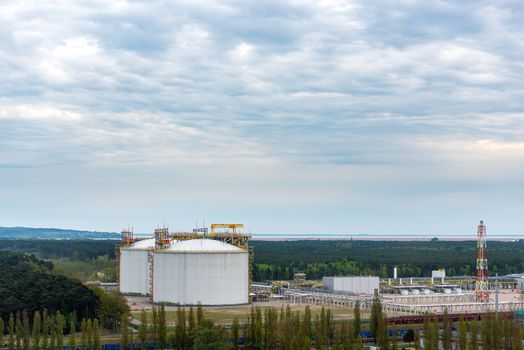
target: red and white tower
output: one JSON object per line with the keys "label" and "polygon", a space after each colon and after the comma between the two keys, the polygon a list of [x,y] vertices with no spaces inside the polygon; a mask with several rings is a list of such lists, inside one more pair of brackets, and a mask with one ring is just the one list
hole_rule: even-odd
{"label": "red and white tower", "polygon": [[486,252],[487,246],[486,231],[486,227],[481,220],[477,230],[477,268],[476,291],[476,298],[477,302],[489,302],[488,277],[488,265]]}

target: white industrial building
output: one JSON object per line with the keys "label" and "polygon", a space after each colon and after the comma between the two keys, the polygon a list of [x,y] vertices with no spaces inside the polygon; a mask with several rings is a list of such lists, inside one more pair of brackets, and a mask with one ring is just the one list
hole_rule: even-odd
{"label": "white industrial building", "polygon": [[432,278],[444,278],[446,277],[446,273],[445,269],[440,269],[438,270],[432,270]]}
{"label": "white industrial building", "polygon": [[119,287],[121,292],[125,294],[136,294],[145,295],[149,292],[150,272],[148,264],[148,249],[155,247],[155,239],[151,237],[151,239],[139,240],[127,246],[120,248],[120,253],[119,262],[120,266],[119,275]]}
{"label": "white industrial building", "polygon": [[379,277],[373,276],[349,276],[347,277],[323,277],[322,281],[326,288],[333,291],[341,291],[353,293],[358,294],[374,294],[375,290],[379,290]]}
{"label": "white industrial building", "polygon": [[153,302],[162,302],[185,305],[195,305],[199,303],[203,305],[228,305],[245,304],[249,302],[249,293],[248,289],[249,281],[249,256],[248,251],[234,245],[217,240],[207,239],[193,239],[183,241],[173,242],[168,248],[155,250],[154,254],[153,285]]}

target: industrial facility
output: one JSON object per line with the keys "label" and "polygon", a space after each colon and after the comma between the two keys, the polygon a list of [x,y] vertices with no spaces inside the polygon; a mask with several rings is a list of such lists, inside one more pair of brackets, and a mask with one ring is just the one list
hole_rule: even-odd
{"label": "industrial facility", "polygon": [[249,235],[238,232],[243,224],[212,224],[210,232],[207,228],[195,229],[191,232],[170,233],[167,228],[156,229],[154,238],[136,239],[131,230],[123,230],[119,253],[119,289],[123,294],[149,295],[153,303],[161,303],[185,305],[236,305],[249,303],[250,267],[250,253],[248,245]]}
{"label": "industrial facility", "polygon": [[336,307],[352,307],[357,300],[364,309],[370,309],[375,292],[379,292],[384,311],[403,314],[422,315],[427,312],[431,314],[442,314],[446,310],[450,313],[482,313],[488,311],[515,312],[524,308],[524,275],[488,276],[486,225],[481,221],[477,228],[477,243],[476,268],[477,272],[475,276],[447,276],[444,269],[433,270],[429,277],[399,277],[397,268],[393,267],[393,278],[380,278],[376,276],[323,276],[322,282],[307,280],[304,273],[296,273],[293,281],[271,281],[252,285],[256,300],[267,300],[276,299],[293,303],[321,304]]}

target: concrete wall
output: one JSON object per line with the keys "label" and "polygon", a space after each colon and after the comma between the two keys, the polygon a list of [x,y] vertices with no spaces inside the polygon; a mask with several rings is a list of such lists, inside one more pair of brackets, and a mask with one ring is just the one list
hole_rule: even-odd
{"label": "concrete wall", "polygon": [[323,277],[322,281],[325,286],[330,290],[337,291],[344,291],[359,294],[373,294],[375,289],[379,289],[379,277],[373,276],[351,276],[349,277]]}

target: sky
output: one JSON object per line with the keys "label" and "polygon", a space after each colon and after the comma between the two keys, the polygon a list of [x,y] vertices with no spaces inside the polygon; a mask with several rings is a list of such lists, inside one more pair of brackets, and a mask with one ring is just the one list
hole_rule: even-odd
{"label": "sky", "polygon": [[132,225],[136,232],[149,232],[165,223],[172,229],[189,229],[203,222],[241,222],[251,231],[263,233],[475,234],[477,222],[484,219],[489,234],[524,234],[522,222],[524,190],[524,6],[523,1],[354,1],[320,0],[235,1],[189,0],[161,1],[72,0],[24,1],[0,1],[0,226],[53,227],[113,231]]}

